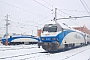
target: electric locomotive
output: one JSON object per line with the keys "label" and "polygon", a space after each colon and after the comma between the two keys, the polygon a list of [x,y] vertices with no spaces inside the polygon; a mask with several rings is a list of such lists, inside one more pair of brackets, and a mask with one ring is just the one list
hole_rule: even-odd
{"label": "electric locomotive", "polygon": [[[62,50],[70,48],[73,48],[78,46],[82,46],[87,44],[86,36],[85,33],[82,32],[71,28],[64,25],[66,24],[62,23],[62,25],[58,23],[54,22],[56,21],[52,21],[49,23],[45,24],[42,30],[42,32],[40,37],[39,46],[41,43],[42,48],[47,51],[55,51]],[[68,28],[65,28],[66,27]],[[90,40],[89,41],[90,43]]]}

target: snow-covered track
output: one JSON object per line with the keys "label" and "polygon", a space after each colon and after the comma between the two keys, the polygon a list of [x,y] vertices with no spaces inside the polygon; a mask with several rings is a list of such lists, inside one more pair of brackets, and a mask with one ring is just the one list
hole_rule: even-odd
{"label": "snow-covered track", "polygon": [[3,49],[0,50],[1,51],[13,50],[16,50],[27,49],[38,48],[36,47],[29,47],[25,48],[21,47],[23,48],[15,48]]}
{"label": "snow-covered track", "polygon": [[32,46],[28,45],[24,46],[25,45],[17,45],[13,46],[0,46],[0,51],[5,51],[14,50],[18,50],[27,49],[38,48],[38,46],[36,44],[35,46],[31,45]]}
{"label": "snow-covered track", "polygon": [[24,60],[32,58],[38,57],[46,55],[50,56],[49,55],[51,54],[47,53],[44,53],[37,52],[33,53],[23,54],[11,56],[5,57],[0,58],[0,59],[1,60],[1,59],[4,60],[10,59],[17,58],[25,56],[30,56],[25,58],[20,58],[20,60]]}
{"label": "snow-covered track", "polygon": [[[18,45],[20,46],[0,46],[2,48],[0,50],[3,49],[8,49],[17,48],[15,49],[24,48],[29,48],[29,47],[33,49],[26,49],[14,50],[10,50],[0,51],[0,56],[0,60],[75,60],[73,59],[78,60],[90,60],[90,45],[84,46],[77,48],[64,51],[62,51],[55,53],[49,53],[45,51],[45,50],[41,48],[37,48],[37,46],[38,45],[31,45],[33,46],[29,45],[31,46],[27,45],[29,46],[25,45],[20,45],[22,46]],[[32,47],[36,47],[36,48],[32,48]],[[6,47],[8,48],[5,48]]]}
{"label": "snow-covered track", "polygon": [[66,57],[63,59],[61,60],[66,60],[77,55],[82,53],[90,49],[90,48],[88,48],[83,50],[82,50],[78,52]]}

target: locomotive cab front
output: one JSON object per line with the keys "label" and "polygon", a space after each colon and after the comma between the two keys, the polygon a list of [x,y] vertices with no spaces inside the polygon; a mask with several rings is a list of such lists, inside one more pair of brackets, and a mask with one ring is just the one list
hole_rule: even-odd
{"label": "locomotive cab front", "polygon": [[60,42],[59,44],[57,36],[58,34],[59,33],[63,31],[63,28],[57,23],[53,23],[55,24],[45,24],[45,27],[44,25],[43,29],[40,39],[42,44],[42,48],[48,51],[55,51],[59,49]]}

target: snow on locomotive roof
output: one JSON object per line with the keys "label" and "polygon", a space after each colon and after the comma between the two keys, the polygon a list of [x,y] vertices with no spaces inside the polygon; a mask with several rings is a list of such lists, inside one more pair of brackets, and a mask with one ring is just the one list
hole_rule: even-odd
{"label": "snow on locomotive roof", "polygon": [[85,34],[84,32],[77,30],[72,27],[69,26],[65,23],[61,22],[57,22],[57,23],[56,22],[52,20],[53,21],[51,21],[45,24],[48,24],[59,24],[63,29],[67,30],[71,30],[76,31],[80,33]]}
{"label": "snow on locomotive roof", "polygon": [[52,20],[53,21],[51,21],[45,24],[59,24],[62,28],[66,29],[70,29],[72,28],[68,27],[69,26],[64,23],[60,22],[56,22]]}

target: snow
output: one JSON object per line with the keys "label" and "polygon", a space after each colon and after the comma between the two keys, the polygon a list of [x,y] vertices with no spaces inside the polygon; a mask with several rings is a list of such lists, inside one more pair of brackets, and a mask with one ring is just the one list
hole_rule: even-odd
{"label": "snow", "polygon": [[[46,51],[44,49],[40,48],[38,48],[37,44],[29,45],[17,45],[5,46],[0,44],[0,60],[90,60],[90,45],[77,48],[65,51],[56,53],[45,53]],[[44,53],[41,53],[42,52]]]}

